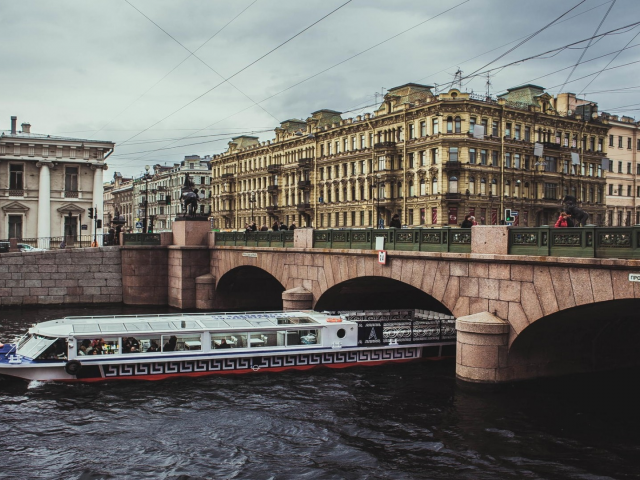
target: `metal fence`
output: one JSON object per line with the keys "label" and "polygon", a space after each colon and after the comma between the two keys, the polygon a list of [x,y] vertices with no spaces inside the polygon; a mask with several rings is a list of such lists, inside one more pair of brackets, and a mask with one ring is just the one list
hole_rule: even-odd
{"label": "metal fence", "polygon": [[123,236],[123,244],[126,245],[161,245],[161,233],[124,233]]}
{"label": "metal fence", "polygon": [[[23,238],[17,240],[18,246],[23,245],[27,245],[33,248],[44,250],[53,250],[71,246],[66,243],[66,237],[62,236],[58,236],[56,237]],[[90,247],[95,240],[99,246],[108,246],[114,244],[114,239],[107,234],[88,235],[86,235],[76,236],[74,239],[73,247]],[[1,239],[0,243],[9,243],[9,239]],[[65,245],[62,245],[64,240]]]}
{"label": "metal fence", "polygon": [[216,232],[216,244],[227,246],[246,246],[269,247],[294,247],[294,231],[289,231],[285,230],[281,231],[227,232]]}

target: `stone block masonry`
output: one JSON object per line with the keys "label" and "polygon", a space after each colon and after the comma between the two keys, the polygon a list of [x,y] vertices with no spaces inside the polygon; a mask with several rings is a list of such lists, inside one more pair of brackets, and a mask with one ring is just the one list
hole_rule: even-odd
{"label": "stone block masonry", "polygon": [[67,304],[88,303],[119,303],[123,301],[121,252],[119,247],[101,247],[99,248],[79,248],[40,252],[8,253],[0,255],[0,306],[8,306]]}

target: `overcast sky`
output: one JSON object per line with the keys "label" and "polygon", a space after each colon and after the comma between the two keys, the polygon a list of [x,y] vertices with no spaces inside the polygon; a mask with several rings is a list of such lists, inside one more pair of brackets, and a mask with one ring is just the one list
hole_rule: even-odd
{"label": "overcast sky", "polygon": [[[448,87],[458,66],[466,76],[495,60],[486,70],[593,36],[613,2],[607,0],[517,0],[223,0],[208,1],[120,0],[25,0],[18,2],[0,0],[0,76],[3,95],[0,104],[0,129],[10,129],[10,116],[32,123],[32,132],[113,141],[117,144],[105,179],[117,171],[138,176],[147,164],[173,164],[189,154],[207,155],[223,152],[231,136],[253,132],[263,140],[273,139],[273,128],[288,118],[306,119],[316,109],[327,108],[345,112],[344,118],[372,111],[376,92],[410,82]],[[600,110],[640,118],[640,25],[593,41],[581,62],[604,56],[577,66],[564,89],[598,102]],[[534,83],[556,95],[585,48],[585,44],[492,72],[490,89],[494,95],[519,84]],[[599,30],[599,34],[640,21],[640,0],[616,0]],[[463,90],[485,93],[486,76],[463,80]],[[535,37],[498,60],[508,50],[576,5],[575,9]],[[395,35],[392,39],[293,88],[280,92]],[[226,82],[222,82],[317,21],[315,25]],[[628,47],[594,80],[594,76],[576,80],[603,69],[614,57],[628,43]],[[633,61],[639,63],[610,69]]]}

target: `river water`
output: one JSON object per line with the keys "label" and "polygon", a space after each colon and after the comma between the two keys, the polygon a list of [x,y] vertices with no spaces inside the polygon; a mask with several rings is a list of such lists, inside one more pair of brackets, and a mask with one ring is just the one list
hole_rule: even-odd
{"label": "river water", "polygon": [[[0,478],[25,479],[415,479],[614,479],[640,478],[640,421],[637,371],[517,384],[499,392],[470,392],[456,386],[453,362],[420,363],[338,370],[320,369],[303,372],[270,373],[150,382],[122,382],[82,385],[43,384],[0,380]],[[32,323],[68,315],[83,315],[96,311],[88,308],[42,309],[0,310],[0,336],[4,341],[21,332]],[[139,308],[117,306],[100,309],[102,314],[141,313]],[[164,310],[144,308],[155,313]]]}

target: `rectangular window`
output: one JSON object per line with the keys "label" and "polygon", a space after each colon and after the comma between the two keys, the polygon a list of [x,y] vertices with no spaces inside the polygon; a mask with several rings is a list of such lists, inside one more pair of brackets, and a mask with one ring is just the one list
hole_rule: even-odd
{"label": "rectangular window", "polygon": [[618,148],[623,148],[623,138],[624,137],[620,136],[618,138]]}
{"label": "rectangular window", "polygon": [[432,216],[431,221],[432,224],[437,224],[438,222],[438,216],[437,207],[432,207],[431,212]]}
{"label": "rectangular window", "polygon": [[420,166],[426,166],[426,152],[424,151],[420,151],[419,154],[420,162]]}
{"label": "rectangular window", "polygon": [[511,123],[506,123],[505,126],[505,136],[506,138],[510,138],[511,137],[511,133],[512,125]]}
{"label": "rectangular window", "polygon": [[476,123],[476,119],[475,117],[471,117],[470,120],[469,129],[469,133],[473,134],[474,132],[474,128]]}
{"label": "rectangular window", "polygon": [[623,190],[623,186],[619,184],[618,187],[618,196],[622,196]]}
{"label": "rectangular window", "polygon": [[439,149],[435,148],[431,150],[431,163],[433,164],[437,164],[439,155],[438,150]]}
{"label": "rectangular window", "polygon": [[620,161],[618,163],[618,173],[623,173],[623,163],[624,162]]}
{"label": "rectangular window", "polygon": [[408,168],[414,168],[414,155],[413,153],[409,153],[408,156]]}
{"label": "rectangular window", "polygon": [[514,154],[514,168],[519,169],[521,168],[521,158],[520,154]]}
{"label": "rectangular window", "polygon": [[420,124],[420,133],[421,137],[423,137],[427,136],[427,131],[426,122],[424,121],[423,120]]}
{"label": "rectangular window", "polygon": [[600,152],[604,151],[603,150],[603,139],[604,138],[600,137],[598,139],[598,147],[597,151]]}
{"label": "rectangular window", "polygon": [[613,184],[609,184],[608,187],[608,195],[613,195]]}
{"label": "rectangular window", "polygon": [[632,148],[632,141],[631,137],[628,137],[628,142],[626,143],[628,143],[627,147],[630,151]]}
{"label": "rectangular window", "polygon": [[609,135],[609,146],[612,147],[614,146],[614,135]]}
{"label": "rectangular window", "polygon": [[627,174],[631,174],[632,172],[632,165],[629,161],[627,164]]}
{"label": "rectangular window", "polygon": [[475,164],[476,162],[476,149],[474,148],[469,148],[469,163],[471,164]]}
{"label": "rectangular window", "polygon": [[439,133],[439,122],[438,118],[433,118],[432,121],[432,134],[435,135]]}
{"label": "rectangular window", "polygon": [[65,167],[65,191],[70,192],[78,192],[78,167]]}
{"label": "rectangular window", "polygon": [[346,152],[348,151],[348,138],[344,138],[343,145],[343,151]]}
{"label": "rectangular window", "polygon": [[351,148],[354,152],[357,148],[357,141],[355,136],[351,138],[352,142],[352,148]]}
{"label": "rectangular window", "polygon": [[414,139],[415,137],[415,126],[412,122],[408,125],[409,129],[409,139]]}
{"label": "rectangular window", "polygon": [[498,152],[496,151],[492,151],[492,161],[491,165],[494,166],[498,166]]}
{"label": "rectangular window", "polygon": [[341,142],[337,141],[335,143],[335,152],[336,154],[340,153],[340,143]]}
{"label": "rectangular window", "polygon": [[487,150],[481,150],[481,165],[487,165]]}
{"label": "rectangular window", "polygon": [[488,133],[488,120],[486,119],[482,119],[481,123],[484,128],[484,134],[487,135]]}
{"label": "rectangular window", "polygon": [[529,126],[525,126],[524,133],[524,140],[528,142],[531,141],[531,130]]}
{"label": "rectangular window", "polygon": [[633,186],[629,185],[627,187],[627,196],[632,196],[631,193],[632,187]]}
{"label": "rectangular window", "polygon": [[458,148],[456,147],[450,147],[449,150],[449,162],[457,162],[458,160]]}
{"label": "rectangular window", "polygon": [[23,215],[9,215],[8,221],[9,225],[9,233],[8,238],[15,238],[22,241],[23,230],[22,226],[23,226]]}
{"label": "rectangular window", "polygon": [[520,140],[521,138],[521,125],[517,124],[515,126],[514,137],[516,140]]}
{"label": "rectangular window", "polygon": [[557,184],[553,183],[545,183],[544,186],[544,198],[547,199],[553,199],[553,200],[557,199]]}
{"label": "rectangular window", "polygon": [[24,178],[24,164],[10,164],[10,173],[9,190],[23,190],[24,188],[23,178]]}
{"label": "rectangular window", "polygon": [[546,164],[545,169],[544,171],[551,172],[557,172],[557,159],[556,157],[552,157],[546,156],[545,159]]}
{"label": "rectangular window", "polygon": [[380,156],[378,159],[378,170],[385,170],[385,158],[384,156]]}
{"label": "rectangular window", "polygon": [[505,152],[505,168],[511,168],[511,153],[509,153]]}
{"label": "rectangular window", "polygon": [[595,151],[595,137],[590,137],[589,143],[589,147],[592,152]]}
{"label": "rectangular window", "polygon": [[366,135],[362,134],[360,136],[360,149],[364,149],[365,147],[365,136]]}

